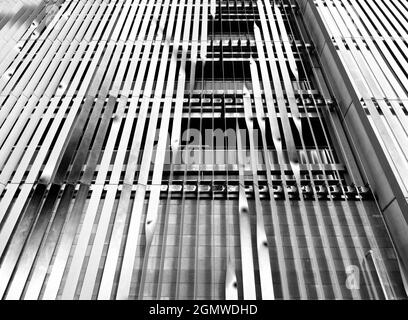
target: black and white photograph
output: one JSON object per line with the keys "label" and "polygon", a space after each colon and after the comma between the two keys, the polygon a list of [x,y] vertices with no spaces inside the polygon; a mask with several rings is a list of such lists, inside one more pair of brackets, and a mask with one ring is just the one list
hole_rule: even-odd
{"label": "black and white photograph", "polygon": [[329,302],[408,301],[408,0],[0,0],[0,305],[24,299],[12,308],[70,301],[68,309],[90,300],[106,301],[115,310],[112,300],[124,300],[139,319],[218,318],[272,319],[274,305],[284,304],[287,311],[310,301],[309,310]]}

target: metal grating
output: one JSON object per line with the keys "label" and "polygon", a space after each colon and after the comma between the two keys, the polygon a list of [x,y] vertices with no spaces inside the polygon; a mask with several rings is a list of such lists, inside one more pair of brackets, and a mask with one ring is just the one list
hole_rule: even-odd
{"label": "metal grating", "polygon": [[[0,72],[0,296],[5,299],[362,299],[398,298],[402,295],[398,264],[373,194],[360,174],[335,111],[335,102],[328,92],[296,8],[290,1],[141,0],[118,1],[25,1],[10,14],[0,14],[1,37]],[[349,270],[354,267],[359,271],[361,283],[359,289],[348,286]]]}

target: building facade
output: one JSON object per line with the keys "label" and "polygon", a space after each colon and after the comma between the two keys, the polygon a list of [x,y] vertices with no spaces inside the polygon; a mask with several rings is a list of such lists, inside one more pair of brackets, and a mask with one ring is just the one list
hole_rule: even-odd
{"label": "building facade", "polygon": [[408,258],[406,195],[406,68],[406,5],[401,1],[293,1],[153,0],[2,1],[0,9],[0,298],[13,299],[406,299],[405,281]]}

